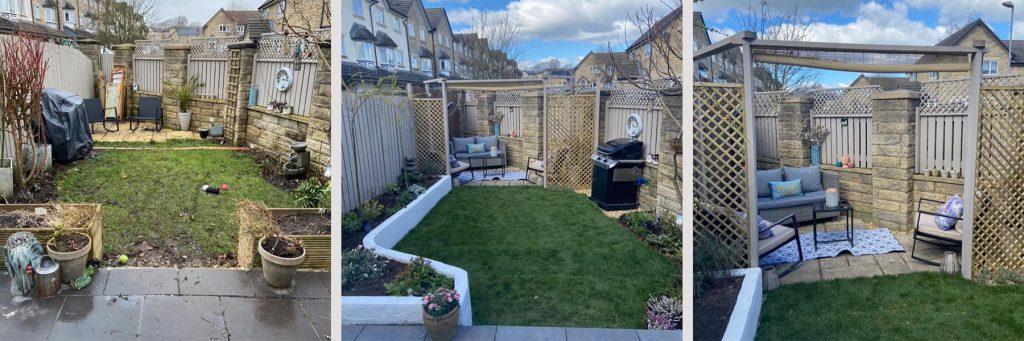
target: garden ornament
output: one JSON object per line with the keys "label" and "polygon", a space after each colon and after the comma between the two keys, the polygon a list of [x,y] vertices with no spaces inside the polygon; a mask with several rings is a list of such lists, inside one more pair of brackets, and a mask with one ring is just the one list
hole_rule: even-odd
{"label": "garden ornament", "polygon": [[39,258],[44,255],[44,251],[43,247],[36,239],[33,234],[26,232],[16,232],[7,239],[3,248],[3,253],[6,267],[8,272],[11,276],[11,287],[10,291],[12,295],[27,296],[30,294],[33,287],[33,268],[39,268]]}

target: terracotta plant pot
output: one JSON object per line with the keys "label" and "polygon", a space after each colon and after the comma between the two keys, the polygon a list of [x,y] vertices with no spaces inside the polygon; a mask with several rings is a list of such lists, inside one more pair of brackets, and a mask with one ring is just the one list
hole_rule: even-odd
{"label": "terracotta plant pot", "polygon": [[265,236],[258,241],[258,249],[261,256],[263,276],[266,282],[271,286],[277,288],[290,288],[294,275],[298,267],[305,260],[306,252],[304,247],[300,256],[292,258],[286,258],[277,256],[272,254],[263,248]]}
{"label": "terracotta plant pot", "polygon": [[428,332],[432,340],[438,341],[441,340],[452,340],[456,332],[458,319],[459,319],[460,308],[456,307],[454,310],[443,316],[436,318],[428,314],[426,310],[422,310],[424,325]]}
{"label": "terracotta plant pot", "polygon": [[59,264],[59,272],[62,283],[69,283],[74,280],[83,275],[87,264],[88,254],[91,249],[92,239],[87,234],[75,232],[70,232],[83,235],[87,237],[89,241],[86,246],[78,250],[67,252],[63,252],[55,251],[51,246],[54,240],[52,237],[46,244],[47,254]]}

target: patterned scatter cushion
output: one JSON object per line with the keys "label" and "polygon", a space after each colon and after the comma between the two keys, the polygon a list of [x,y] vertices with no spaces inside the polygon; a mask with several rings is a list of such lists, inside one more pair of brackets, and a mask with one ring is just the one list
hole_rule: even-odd
{"label": "patterned scatter cushion", "polygon": [[[758,222],[758,234],[759,240],[762,240],[774,237],[774,234],[771,229],[771,222],[764,219],[759,215],[757,216]],[[746,217],[745,213],[737,211],[736,213],[739,217],[741,221],[745,221]]]}
{"label": "patterned scatter cushion", "polygon": [[783,181],[778,181],[768,182],[771,190],[771,195],[773,199],[778,199],[791,196],[798,196],[803,195],[802,184],[802,179],[798,179]]}
{"label": "patterned scatter cushion", "polygon": [[[963,213],[963,199],[958,195],[954,195],[947,200],[939,209],[936,213],[938,214],[960,218]],[[953,228],[956,224],[956,219],[940,216],[935,216],[934,218],[937,226],[942,230],[947,231]]]}
{"label": "patterned scatter cushion", "polygon": [[468,153],[480,153],[485,151],[485,144],[483,143],[477,143],[475,144],[469,144],[467,145],[468,149]]}
{"label": "patterned scatter cushion", "polygon": [[756,184],[758,197],[767,197],[771,195],[771,192],[769,182],[776,181],[783,181],[783,171],[780,167],[779,169],[759,170],[756,173]]}

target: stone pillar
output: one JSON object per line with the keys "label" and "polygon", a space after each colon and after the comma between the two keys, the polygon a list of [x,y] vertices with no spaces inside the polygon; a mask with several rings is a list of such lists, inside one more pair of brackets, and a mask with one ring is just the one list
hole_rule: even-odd
{"label": "stone pillar", "polygon": [[[175,88],[185,83],[188,77],[187,70],[187,63],[190,46],[186,44],[169,44],[164,47],[163,80],[162,94],[163,100],[164,122],[165,127],[173,129],[180,129],[180,125],[178,115],[182,110],[179,102],[174,93]],[[197,129],[197,124],[190,124],[191,129]]]}
{"label": "stone pillar", "polygon": [[913,169],[915,154],[915,141],[916,109],[920,102],[920,92],[901,90],[873,94],[872,139],[873,195],[873,216],[876,224],[899,230],[909,231],[912,227],[912,209]]}
{"label": "stone pillar", "polygon": [[530,157],[537,158],[542,158],[543,148],[543,139],[544,97],[542,92],[531,92],[525,93],[521,96],[522,127],[521,137],[523,141],[523,161]]}
{"label": "stone pillar", "polygon": [[659,214],[674,216],[682,211],[681,201],[682,171],[682,154],[677,154],[673,147],[673,140],[678,140],[681,129],[679,123],[682,118],[682,95],[667,95],[662,97],[666,110],[662,112],[663,116],[661,121],[659,163],[656,173],[648,173],[648,177],[657,177],[653,182],[657,192],[656,207]]}
{"label": "stone pillar", "polygon": [[778,144],[780,164],[784,166],[801,167],[810,165],[810,142],[803,140],[803,135],[809,128],[806,123],[810,116],[810,112],[813,100],[809,95],[798,95],[782,99],[778,122]]}
{"label": "stone pillar", "polygon": [[83,39],[78,41],[78,49],[87,57],[92,61],[93,67],[93,79],[96,80],[94,90],[95,98],[103,98],[103,85],[106,80],[101,78],[103,77],[100,59],[100,52],[101,46],[98,41],[91,39]]}
{"label": "stone pillar", "polygon": [[225,136],[229,144],[242,147],[246,141],[246,126],[248,122],[248,108],[254,61],[257,45],[251,41],[245,41],[228,45],[230,52],[229,57],[227,89],[223,120],[225,127]]}
{"label": "stone pillar", "polygon": [[492,126],[486,117],[493,112],[494,108],[495,95],[492,93],[482,93],[477,96],[476,112],[477,114],[477,135],[482,136],[489,136],[494,135]]}
{"label": "stone pillar", "polygon": [[111,47],[114,52],[113,64],[115,67],[120,66],[125,69],[125,80],[124,78],[125,90],[124,106],[125,112],[123,115],[134,115],[137,110],[137,94],[133,91],[132,86],[134,80],[133,57],[135,49],[135,44],[122,44]]}
{"label": "stone pillar", "polygon": [[[607,117],[609,110],[608,106],[610,102],[611,95],[611,91],[605,90],[600,91],[598,119],[598,142],[601,143],[606,142],[608,138],[605,132]],[[603,80],[599,80],[599,87],[602,84]],[[657,154],[657,151],[651,151],[652,154]]]}
{"label": "stone pillar", "polygon": [[330,156],[331,144],[330,140],[331,100],[331,70],[330,66],[331,58],[331,46],[329,42],[319,43],[320,53],[327,58],[322,58],[317,66],[316,77],[314,81],[314,92],[311,111],[309,119],[306,140],[310,154],[312,172],[310,174],[323,174],[324,169],[330,164]]}

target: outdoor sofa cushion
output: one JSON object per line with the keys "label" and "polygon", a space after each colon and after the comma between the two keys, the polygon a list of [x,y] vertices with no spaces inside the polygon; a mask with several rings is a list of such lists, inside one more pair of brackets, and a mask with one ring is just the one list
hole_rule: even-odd
{"label": "outdoor sofa cushion", "polygon": [[789,180],[802,179],[802,192],[811,192],[821,190],[823,190],[821,180],[821,171],[819,166],[810,166],[808,167],[783,167],[782,169],[784,174],[785,180]]}
{"label": "outdoor sofa cushion", "polygon": [[936,226],[942,230],[947,231],[953,228],[954,222],[955,219],[944,216],[961,217],[963,213],[963,201],[959,195],[952,196],[938,209],[937,213],[945,216],[936,215],[934,221]]}
{"label": "outdoor sofa cushion", "polygon": [[486,148],[484,143],[475,143],[473,144],[469,144],[467,145],[468,149],[468,153],[480,153],[487,149]]}
{"label": "outdoor sofa cushion", "polygon": [[758,255],[763,256],[771,250],[782,245],[795,235],[794,229],[786,226],[778,225],[771,229],[773,236],[769,238],[761,240],[757,243],[758,247]]}
{"label": "outdoor sofa cushion", "polygon": [[[490,152],[488,151],[483,151],[485,152],[469,153],[456,153],[456,155],[455,155],[457,159],[465,159],[471,157],[483,157],[490,158],[491,156]],[[497,154],[496,158],[499,158],[503,156],[503,152],[499,150]]]}
{"label": "outdoor sofa cushion", "polygon": [[496,147],[498,144],[498,140],[497,136],[494,135],[490,136],[476,136],[476,143],[483,143],[485,150],[489,151],[492,147]]}
{"label": "outdoor sofa cushion", "polygon": [[757,206],[759,210],[763,210],[798,206],[803,205],[810,205],[818,203],[824,203],[825,199],[825,191],[816,191],[814,192],[805,193],[801,196],[794,196],[777,199],[773,199],[770,197],[759,197],[757,201]]}
{"label": "outdoor sofa cushion", "polygon": [[455,137],[453,140],[453,153],[464,153],[468,152],[468,145],[475,143],[475,137],[468,137],[464,138]]}
{"label": "outdoor sofa cushion", "polygon": [[757,188],[757,193],[758,197],[770,197],[772,193],[768,182],[774,182],[783,181],[783,170],[776,168],[778,169],[762,170],[757,170],[755,179]]}
{"label": "outdoor sofa cushion", "polygon": [[768,182],[771,189],[771,195],[772,199],[779,199],[787,197],[803,195],[802,187],[801,185],[802,179],[796,179],[792,180],[775,182]]}
{"label": "outdoor sofa cushion", "polygon": [[962,241],[962,227],[963,223],[961,219],[957,222],[953,229],[947,230],[943,230],[936,225],[935,220],[936,216],[926,212],[921,212],[920,215],[915,215],[915,219],[920,219],[917,222],[918,230],[922,233],[929,235],[936,236],[959,241]]}

